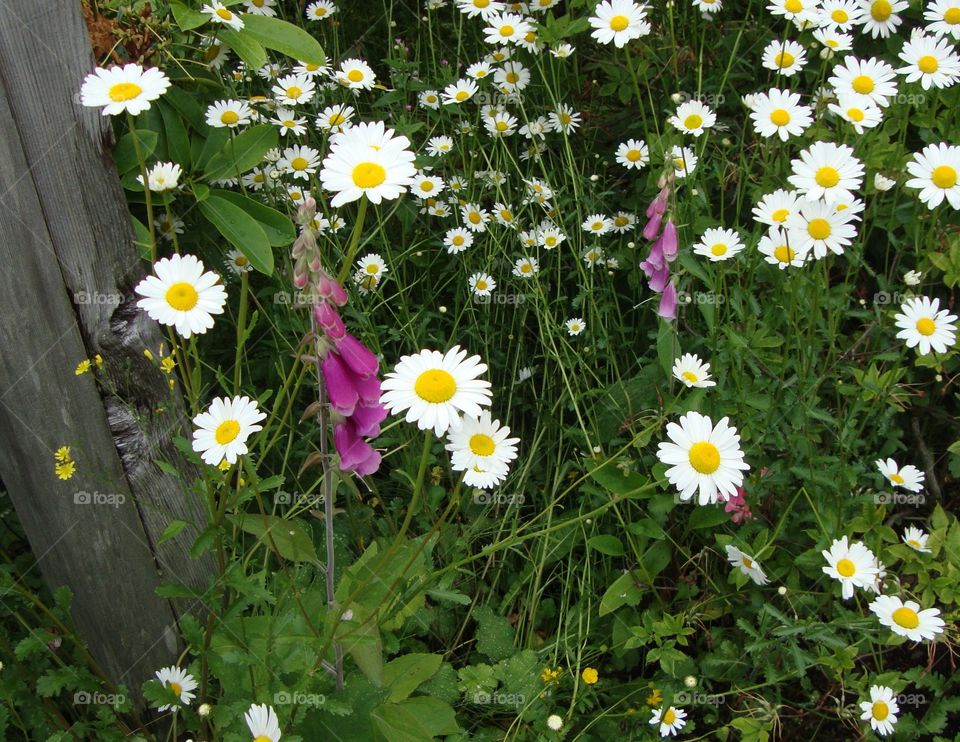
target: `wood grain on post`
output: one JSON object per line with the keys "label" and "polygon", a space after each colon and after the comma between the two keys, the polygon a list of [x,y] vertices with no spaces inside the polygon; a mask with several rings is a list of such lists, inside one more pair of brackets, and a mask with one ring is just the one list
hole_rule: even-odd
{"label": "wood grain on post", "polygon": [[[156,353],[164,338],[159,327],[136,308],[132,290],[147,268],[136,249],[126,203],[110,154],[111,120],[79,105],[79,89],[95,65],[79,5],[75,0],[32,0],[0,3],[0,234],[0,474],[11,496],[42,573],[51,589],[67,584],[74,593],[74,620],[91,653],[112,681],[126,684],[137,698],[142,681],[177,658],[177,617],[199,604],[161,599],[154,591],[161,582],[176,581],[203,591],[214,571],[211,559],[192,560],[187,553],[198,532],[192,526],[157,548],[156,541],[173,518],[202,524],[202,506],[184,483],[158,469],[155,460],[170,461],[189,483],[198,476],[172,444],[174,435],[189,436],[189,424],[179,398],[171,405],[166,376],[144,357],[144,348]],[[53,451],[69,444],[78,472],[67,482],[55,477]],[[75,376],[76,364],[99,353],[105,360],[100,387],[91,373]]]}

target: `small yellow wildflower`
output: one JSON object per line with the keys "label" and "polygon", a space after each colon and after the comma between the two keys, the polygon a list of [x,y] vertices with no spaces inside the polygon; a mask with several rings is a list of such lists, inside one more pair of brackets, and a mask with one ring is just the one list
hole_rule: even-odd
{"label": "small yellow wildflower", "polygon": [[151,361],[153,361],[154,357],[152,353],[149,349],[144,349],[143,353],[146,358]]}
{"label": "small yellow wildflower", "polygon": [[64,463],[71,460],[70,450],[70,446],[63,446],[57,450],[54,454],[55,461],[59,463]]}
{"label": "small yellow wildflower", "polygon": [[658,688],[654,688],[650,695],[646,699],[646,704],[650,706],[657,706],[661,704],[662,700],[662,695]]}
{"label": "small yellow wildflower", "polygon": [[166,373],[171,373],[176,366],[176,361],[171,357],[166,357],[161,360],[160,366],[162,370]]}
{"label": "small yellow wildflower", "polygon": [[79,376],[89,371],[91,367],[91,360],[85,359],[78,364],[75,369],[75,375]]}
{"label": "small yellow wildflower", "polygon": [[581,676],[584,682],[588,685],[592,685],[598,682],[599,677],[598,672],[595,668],[589,667],[583,670]]}
{"label": "small yellow wildflower", "polygon": [[55,472],[59,479],[64,480],[69,480],[75,473],[75,462],[71,461],[55,464]]}
{"label": "small yellow wildflower", "polygon": [[95,354],[94,361],[94,363],[98,369],[102,368],[104,362],[102,356],[99,354]]}
{"label": "small yellow wildflower", "polygon": [[561,672],[562,672],[562,668],[558,667],[558,668],[552,670],[549,668],[544,668],[541,674],[541,678],[544,683],[549,683],[557,681]]}
{"label": "small yellow wildflower", "polygon": [[230,470],[231,466],[227,460],[223,459],[218,466],[218,467],[221,471],[225,471]]}

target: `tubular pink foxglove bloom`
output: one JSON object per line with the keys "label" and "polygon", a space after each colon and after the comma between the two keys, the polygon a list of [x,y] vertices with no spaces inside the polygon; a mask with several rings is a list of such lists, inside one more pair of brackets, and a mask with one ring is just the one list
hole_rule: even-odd
{"label": "tubular pink foxglove bloom", "polygon": [[334,279],[323,271],[320,271],[318,276],[316,285],[319,296],[338,306],[342,306],[346,304],[348,299],[346,292],[340,284]]}
{"label": "tubular pink foxglove bloom", "polygon": [[664,264],[653,273],[649,280],[648,284],[650,289],[657,293],[662,293],[668,284],[670,277],[670,271],[668,266]]}
{"label": "tubular pink foxglove bloom", "polygon": [[327,302],[322,302],[314,306],[314,313],[316,321],[327,337],[336,342],[343,339],[346,335],[346,330],[343,322],[339,314],[334,306]]}
{"label": "tubular pink foxglove bloom", "polygon": [[669,263],[676,259],[678,251],[678,239],[676,227],[672,221],[673,220],[669,218],[657,243],[660,247],[663,255]]}
{"label": "tubular pink foxglove bloom", "polygon": [[336,352],[329,352],[323,360],[321,365],[323,376],[331,406],[338,413],[345,416],[349,416],[353,414],[360,395],[354,383],[353,375],[349,367],[344,363]]}
{"label": "tubular pink foxglove bloom", "polygon": [[669,186],[664,185],[656,197],[651,202],[648,206],[645,213],[648,218],[652,217],[656,213],[663,214],[666,209],[670,190]]}
{"label": "tubular pink foxglove bloom", "polygon": [[334,432],[334,443],[340,457],[340,470],[345,471],[355,471],[358,475],[363,476],[376,472],[381,462],[381,455],[359,436],[353,425],[350,419],[336,426]]}
{"label": "tubular pink foxglove bloom", "polygon": [[375,376],[379,368],[379,364],[376,356],[351,334],[347,333],[336,344],[336,351],[354,374],[364,379],[370,377]]}
{"label": "tubular pink foxglove bloom", "polygon": [[676,317],[677,293],[676,288],[672,282],[666,284],[666,286],[663,291],[657,313],[661,317],[668,320],[674,320]]}
{"label": "tubular pink foxglove bloom", "polygon": [[662,252],[662,248],[659,241],[651,247],[650,252],[645,260],[640,265],[649,279],[653,278],[654,274],[665,266],[666,262]]}
{"label": "tubular pink foxglove bloom", "polygon": [[655,212],[648,220],[642,232],[644,238],[649,241],[653,241],[657,236],[659,232],[662,218],[662,212],[660,213]]}
{"label": "tubular pink foxglove bloom", "polygon": [[378,403],[372,403],[361,400],[354,409],[354,412],[350,419],[354,423],[355,429],[357,434],[364,437],[376,437],[380,432],[380,424],[386,417],[388,413],[387,409],[382,405]]}

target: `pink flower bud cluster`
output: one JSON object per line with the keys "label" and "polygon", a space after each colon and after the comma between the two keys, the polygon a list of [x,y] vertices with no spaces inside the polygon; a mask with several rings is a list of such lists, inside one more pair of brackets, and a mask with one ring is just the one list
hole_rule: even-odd
{"label": "pink flower bud cluster", "polygon": [[662,183],[660,191],[645,211],[648,219],[642,233],[645,239],[654,242],[647,257],[640,265],[647,277],[649,287],[662,297],[657,311],[658,315],[668,320],[676,319],[677,292],[675,286],[670,280],[670,264],[677,258],[678,242],[677,231],[672,219],[668,218],[666,224],[662,226],[662,220],[667,209],[670,192],[670,183]]}

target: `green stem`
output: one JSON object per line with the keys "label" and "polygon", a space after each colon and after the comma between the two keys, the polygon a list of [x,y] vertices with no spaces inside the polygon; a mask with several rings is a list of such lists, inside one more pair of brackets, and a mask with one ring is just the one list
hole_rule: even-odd
{"label": "green stem", "polygon": [[414,513],[417,508],[424,481],[433,438],[433,430],[428,428],[425,432],[422,452],[413,494],[403,522],[394,542],[399,544],[408,529]]}
{"label": "green stem", "polygon": [[351,237],[346,256],[337,277],[338,283],[342,286],[348,277],[352,264],[359,246],[361,236],[368,202],[366,197],[362,197],[359,204],[357,217]]}
{"label": "green stem", "polygon": [[151,251],[151,262],[156,262],[157,258],[157,246],[152,203],[152,195],[149,185],[146,163],[142,153],[136,129],[134,117],[128,112],[127,118],[137,160],[139,164],[143,185],[144,192]]}
{"label": "green stem", "polygon": [[249,289],[249,275],[247,271],[241,271],[241,288],[239,310],[237,326],[237,342],[235,354],[234,371],[234,395],[240,394],[241,376],[241,360],[243,347],[245,342]]}

